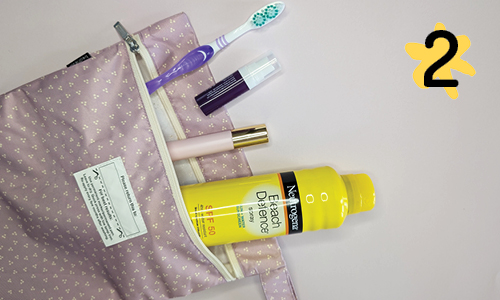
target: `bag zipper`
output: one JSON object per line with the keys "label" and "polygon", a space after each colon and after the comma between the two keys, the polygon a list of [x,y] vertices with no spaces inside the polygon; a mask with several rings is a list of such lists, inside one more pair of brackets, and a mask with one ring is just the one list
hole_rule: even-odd
{"label": "bag zipper", "polygon": [[[150,80],[159,76],[152,60],[149,54],[142,43],[139,37],[136,37],[139,42],[138,43],[131,34],[130,35],[119,21],[114,26],[122,38],[126,41],[129,46],[130,51],[136,54],[139,54],[146,66],[146,68],[141,70],[141,75],[146,75],[149,77],[146,81]],[[174,122],[177,118],[175,111],[172,106],[165,91],[160,88],[157,94],[168,117],[169,118],[176,135],[180,139],[185,139],[186,137],[181,125],[179,122]],[[195,159],[191,158],[189,162],[194,172],[198,182],[204,182],[204,176]]]}
{"label": "bag zipper", "polygon": [[[158,76],[155,66],[149,54],[138,36],[137,40],[125,30],[121,24],[117,22],[115,27],[124,40],[127,42],[128,46],[130,60],[134,74],[138,82],[138,89],[144,101],[146,111],[151,123],[153,133],[158,142],[157,144],[168,177],[170,181],[173,195],[180,216],[184,226],[192,241],[202,253],[219,271],[226,281],[233,281],[237,278],[243,278],[244,276],[238,262],[233,257],[234,251],[231,245],[230,249],[225,247],[231,262],[236,278],[230,272],[227,268],[205,245],[201,240],[193,227],[183,200],[178,181],[166,144],[165,139],[154,110],[150,96],[145,85],[146,77],[151,79]],[[159,88],[156,92],[170,120],[178,138],[186,138],[185,134],[165,91]],[[191,158],[189,162],[199,182],[205,181],[200,167],[195,159]],[[141,58],[145,65],[145,69],[141,69],[137,58]]]}

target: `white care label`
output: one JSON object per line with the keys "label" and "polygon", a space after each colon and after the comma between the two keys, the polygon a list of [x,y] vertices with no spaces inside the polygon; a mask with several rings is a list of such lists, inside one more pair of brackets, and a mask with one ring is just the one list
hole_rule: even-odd
{"label": "white care label", "polygon": [[127,174],[123,163],[121,157],[117,157],[111,160],[78,172],[74,174],[76,180],[84,200],[97,229],[106,247],[108,247],[118,243],[141,235],[147,233],[147,229],[134,194]]}

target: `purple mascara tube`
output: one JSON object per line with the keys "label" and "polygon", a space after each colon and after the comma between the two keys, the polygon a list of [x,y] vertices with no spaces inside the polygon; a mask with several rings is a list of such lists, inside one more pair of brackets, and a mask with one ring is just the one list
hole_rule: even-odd
{"label": "purple mascara tube", "polygon": [[208,115],[244,93],[252,89],[278,72],[282,68],[273,53],[268,53],[264,55],[246,65],[195,97],[196,102],[205,115]]}

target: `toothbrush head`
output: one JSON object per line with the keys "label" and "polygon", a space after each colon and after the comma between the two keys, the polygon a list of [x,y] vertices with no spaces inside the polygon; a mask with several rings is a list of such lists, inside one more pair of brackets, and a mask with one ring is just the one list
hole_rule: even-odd
{"label": "toothbrush head", "polygon": [[256,12],[250,17],[249,22],[253,28],[258,28],[268,24],[279,16],[283,11],[285,7],[284,3],[280,1],[274,2],[262,8]]}

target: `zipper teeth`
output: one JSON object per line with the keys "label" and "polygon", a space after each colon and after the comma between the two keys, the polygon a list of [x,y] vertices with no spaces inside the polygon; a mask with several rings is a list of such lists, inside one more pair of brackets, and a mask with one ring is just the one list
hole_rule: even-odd
{"label": "zipper teeth", "polygon": [[236,278],[240,279],[244,278],[244,275],[242,270],[237,259],[237,257],[232,244],[226,244],[224,245],[226,253],[226,254],[232,267],[233,267],[236,277]]}
{"label": "zipper teeth", "polygon": [[[151,103],[151,99],[148,92],[135,55],[129,49],[129,55],[133,71],[138,82],[139,90],[142,97],[148,101],[144,101],[147,114],[148,114],[154,135],[158,142],[158,146],[163,163],[166,170],[167,176],[170,180],[172,191],[178,210],[182,222],[188,234],[193,242],[202,253],[219,271],[226,281],[234,281],[235,277],[231,274],[223,264],[205,245],[198,236],[193,227],[183,200],[178,180],[173,167],[170,156],[168,152],[162,131]],[[186,137],[178,121],[176,122],[177,118],[165,92],[163,89],[158,89],[160,97],[163,103],[172,124],[177,133],[182,137]],[[146,64],[150,76],[155,79],[156,72],[154,65],[141,40],[137,38],[139,49],[138,53]],[[199,165],[194,161],[198,170]],[[201,170],[198,171],[202,176]],[[192,168],[194,169],[196,174],[196,168]],[[165,97],[168,100],[164,101]]]}

